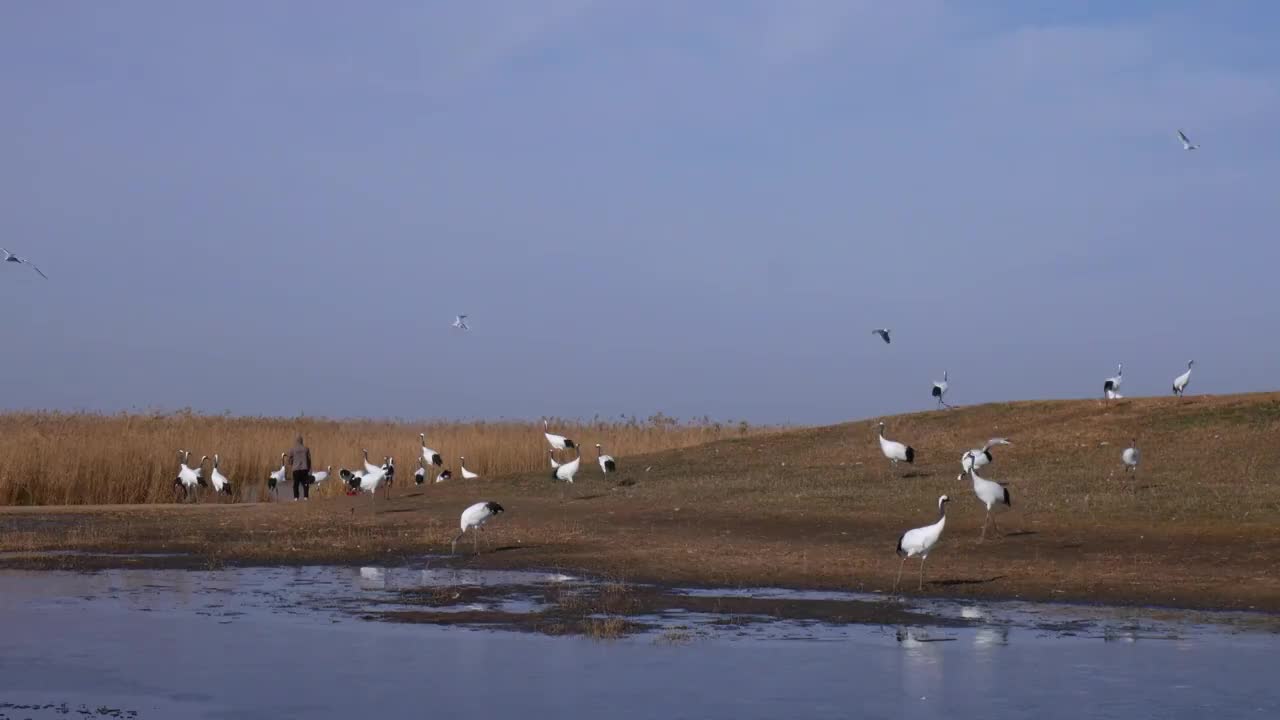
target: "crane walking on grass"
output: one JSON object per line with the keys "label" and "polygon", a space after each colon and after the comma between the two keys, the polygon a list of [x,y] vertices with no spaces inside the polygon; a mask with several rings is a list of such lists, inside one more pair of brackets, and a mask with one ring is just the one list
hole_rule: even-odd
{"label": "crane walking on grass", "polygon": [[460,469],[463,479],[476,479],[480,477],[477,473],[472,472],[465,467],[465,457],[460,457]]}
{"label": "crane walking on grass", "polygon": [[384,457],[384,462],[381,468],[385,477],[386,497],[390,498],[391,488],[394,482],[395,474],[394,458],[390,456]]}
{"label": "crane walking on grass", "polygon": [[421,449],[422,455],[424,462],[438,467],[443,465],[442,458],[439,452],[427,446],[425,439],[425,433],[420,433]]}
{"label": "crane walking on grass", "polygon": [[938,500],[938,508],[939,518],[934,524],[909,530],[900,537],[897,546],[897,553],[901,558],[900,566],[892,592],[897,593],[906,559],[919,555],[921,562],[918,589],[923,590],[923,578],[925,561],[929,553],[939,540],[946,523],[946,514],[945,507],[949,500],[948,495],[941,495]]}
{"label": "crane walking on grass", "polygon": [[573,440],[561,435],[550,433],[548,421],[544,419],[544,435],[552,448],[557,450],[572,449],[576,449],[576,445]]}
{"label": "crane walking on grass", "polygon": [[982,448],[972,449],[964,453],[961,460],[962,466],[962,471],[966,473],[972,469],[982,467],[990,463],[993,459],[990,449],[997,445],[1012,445],[1012,442],[1004,438],[992,438]]}
{"label": "crane walking on grass", "polygon": [[[200,465],[194,468],[188,465],[190,452],[185,450],[179,450],[180,465],[178,473],[175,479],[175,486],[180,486],[183,490],[183,501],[187,500],[191,495],[197,492],[197,487],[205,484],[202,474],[202,466],[205,458],[202,458]],[[198,493],[195,498],[198,500]]]}
{"label": "crane walking on grass", "polygon": [[325,470],[313,472],[310,481],[313,486],[317,486],[328,478],[332,472],[332,467],[330,464]]}
{"label": "crane walking on grass", "polygon": [[340,469],[339,473],[344,482],[353,490],[359,492],[366,492],[370,494],[371,500],[376,498],[377,491],[386,479],[386,474],[382,469],[375,466],[373,471],[361,470],[351,471],[344,468]]}
{"label": "crane walking on grass", "polygon": [[1175,378],[1173,382],[1172,389],[1173,393],[1179,397],[1183,397],[1187,386],[1190,380],[1192,372],[1192,367],[1195,361],[1191,359],[1187,364],[1187,371]]}
{"label": "crane walking on grass", "polygon": [[[973,469],[968,471],[972,480],[974,493],[986,508],[986,515],[979,542],[985,540],[988,523],[998,534],[1000,531],[991,510],[998,504],[1003,504],[1011,508],[1011,497],[1008,489],[999,483],[979,477]],[[963,479],[963,474],[957,476],[957,480]]]}
{"label": "crane walking on grass", "polygon": [[944,407],[951,408],[945,401],[944,398],[949,386],[948,379],[948,373],[944,369],[944,377],[942,381],[934,382],[932,387],[931,394],[937,401],[939,410]]}
{"label": "crane walking on grass", "polygon": [[1136,474],[1141,458],[1135,437],[1131,442],[1131,446],[1123,450],[1121,457],[1126,472],[1132,471]]}
{"label": "crane walking on grass", "polygon": [[210,480],[214,492],[229,495],[233,494],[231,484],[228,478],[220,472],[219,465],[219,456],[216,452],[212,459],[212,466]]}
{"label": "crane walking on grass", "polygon": [[472,505],[463,511],[460,520],[461,532],[452,539],[452,552],[456,554],[456,543],[464,536],[468,530],[473,530],[473,535],[475,539],[475,554],[479,555],[479,533],[483,525],[492,518],[504,512],[503,507],[495,502],[483,501]]}
{"label": "crane walking on grass", "polygon": [[366,449],[362,449],[363,463],[365,474],[369,474],[378,472],[383,469],[380,466],[372,464],[369,460],[368,453],[370,452]]}
{"label": "crane walking on grass", "polygon": [[1104,399],[1120,399],[1119,391],[1123,376],[1123,364],[1119,363],[1117,373],[1115,376],[1108,378],[1104,381]]}
{"label": "crane walking on grass", "polygon": [[611,473],[616,471],[616,460],[610,455],[603,453],[603,447],[599,442],[595,446],[597,451],[598,458],[598,462],[603,473]]}
{"label": "crane walking on grass", "polygon": [[884,435],[885,424],[882,420],[879,424],[879,442],[883,455],[890,460],[892,468],[896,469],[898,461],[904,461],[909,464],[914,463],[915,453],[914,448],[899,442],[887,439]]}
{"label": "crane walking on grass", "polygon": [[570,484],[573,484],[573,479],[579,469],[581,460],[581,454],[579,451],[577,456],[571,461],[562,464],[553,471],[552,479],[560,480]]}
{"label": "crane walking on grass", "polygon": [[278,495],[278,485],[285,482],[287,471],[285,461],[287,453],[280,453],[282,464],[280,468],[270,473],[268,477],[267,484],[268,491],[273,495]]}

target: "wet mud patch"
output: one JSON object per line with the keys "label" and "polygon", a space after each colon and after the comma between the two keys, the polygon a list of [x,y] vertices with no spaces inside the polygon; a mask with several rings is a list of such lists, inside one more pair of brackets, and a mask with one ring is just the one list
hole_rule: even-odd
{"label": "wet mud patch", "polygon": [[653,631],[698,627],[729,629],[775,623],[842,625],[928,625],[938,627],[967,627],[974,623],[964,618],[920,612],[902,604],[880,600],[840,599],[801,597],[755,597],[747,595],[721,595],[648,585],[607,582],[592,584],[440,586],[402,590],[374,604],[395,608],[361,613],[363,619],[533,632],[551,635],[580,635],[609,638]]}

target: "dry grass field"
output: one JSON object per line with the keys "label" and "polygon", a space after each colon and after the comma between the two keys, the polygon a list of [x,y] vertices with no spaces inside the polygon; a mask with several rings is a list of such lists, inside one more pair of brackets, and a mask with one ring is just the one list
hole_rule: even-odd
{"label": "dry grass field", "polygon": [[[994,404],[886,418],[889,437],[915,446],[917,463],[892,471],[879,452],[873,419],[839,425],[732,437],[681,449],[633,451],[616,439],[619,473],[604,475],[591,463],[570,488],[552,481],[539,444],[529,442],[528,469],[414,489],[399,481],[394,498],[334,497],[308,503],[215,503],[78,508],[11,508],[0,512],[0,550],[36,552],[53,549],[190,553],[170,559],[8,556],[0,564],[37,567],[167,563],[201,567],[230,563],[418,563],[429,553],[447,553],[460,510],[479,499],[500,501],[508,511],[487,527],[481,553],[447,560],[482,567],[543,567],[592,572],[620,580],[741,586],[770,585],[888,591],[899,564],[893,548],[901,531],[933,521],[938,494],[952,496],[945,535],[928,562],[924,594],[969,597],[1011,597],[1280,611],[1280,442],[1280,393],[1235,396],[1058,401]],[[967,478],[958,478],[960,454],[994,435],[1013,439],[981,474],[1009,485],[1013,506],[998,516],[1003,535],[978,542],[983,513]],[[155,456],[194,442],[179,428],[156,430],[149,456],[151,500],[166,490],[172,462]],[[193,427],[205,423],[201,454],[225,437],[254,437],[254,429],[193,419]],[[360,435],[336,424],[327,437],[319,426],[311,431],[314,445],[339,444],[354,461]],[[1120,451],[1136,436],[1144,459],[1137,476],[1123,473]],[[281,426],[254,446],[262,459],[287,440],[292,429]],[[143,457],[144,443],[130,439],[133,454],[117,458],[112,477],[128,478],[129,457]],[[74,468],[81,488],[97,487],[87,460]],[[907,564],[908,592],[915,593],[915,560]],[[397,454],[413,450],[417,433],[408,434]],[[569,429],[589,443],[594,433]]]}
{"label": "dry grass field", "polygon": [[[231,479],[234,492],[230,498],[205,498],[236,502],[263,500],[268,473],[281,467],[280,453],[292,446],[297,433],[303,433],[318,470],[333,465],[333,480],[318,488],[320,496],[343,494],[336,475],[339,467],[361,468],[361,449],[369,449],[371,460],[381,465],[383,456],[395,457],[400,481],[412,478],[421,446],[418,434],[425,432],[431,448],[442,454],[445,465],[457,472],[458,457],[466,455],[468,468],[484,477],[529,472],[550,467],[541,422],[407,422],[210,416],[185,412],[170,414],[108,416],[72,413],[0,413],[0,505],[29,505],[166,503],[174,501],[179,449],[189,449],[193,466],[202,455],[221,454],[221,472]],[[662,415],[647,418],[589,422],[552,420],[552,431],[585,443],[584,456],[594,459],[596,442],[616,456],[648,453],[759,433],[770,428],[705,420],[683,423]],[[558,454],[562,460],[573,457],[571,452]]]}

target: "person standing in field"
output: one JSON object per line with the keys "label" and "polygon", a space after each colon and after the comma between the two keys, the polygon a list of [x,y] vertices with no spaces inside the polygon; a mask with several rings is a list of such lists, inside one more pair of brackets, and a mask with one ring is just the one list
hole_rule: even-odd
{"label": "person standing in field", "polygon": [[288,453],[288,457],[293,481],[293,498],[295,502],[299,499],[300,491],[303,498],[309,499],[309,488],[311,476],[311,453],[304,443],[303,437],[299,434],[293,447]]}

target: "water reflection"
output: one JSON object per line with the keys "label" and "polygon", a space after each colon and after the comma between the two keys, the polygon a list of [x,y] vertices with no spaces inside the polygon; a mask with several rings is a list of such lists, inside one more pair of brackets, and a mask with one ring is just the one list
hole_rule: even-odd
{"label": "water reflection", "polygon": [[[420,716],[427,698],[434,715],[475,717],[475,698],[484,697],[484,717],[734,718],[845,717],[1011,718],[1280,717],[1270,669],[1280,638],[1256,616],[1248,624],[1265,632],[1244,632],[1241,627],[1205,624],[1196,613],[1177,619],[1142,617],[1131,610],[937,601],[914,603],[934,613],[938,623],[893,627],[807,622],[761,622],[726,631],[715,613],[681,613],[652,633],[612,642],[359,620],[372,607],[385,607],[402,589],[588,583],[583,579],[543,572],[511,573],[369,566],[362,568],[236,568],[215,572],[117,570],[99,573],[0,573],[0,604],[6,623],[0,641],[0,695],[5,701],[145,709],[141,717],[354,717],[369,714],[369,698],[376,698],[380,716]],[[289,668],[301,658],[314,668],[332,668],[341,681],[310,682],[301,694],[295,682],[263,682],[262,668]],[[762,595],[879,604],[880,598],[837,593],[808,594],[773,588]],[[699,624],[701,629],[688,643],[662,642],[666,628]],[[175,687],[174,678],[200,678],[201,691]],[[688,595],[735,597],[754,592],[701,590]],[[62,717],[24,709],[23,718]]]}

